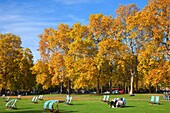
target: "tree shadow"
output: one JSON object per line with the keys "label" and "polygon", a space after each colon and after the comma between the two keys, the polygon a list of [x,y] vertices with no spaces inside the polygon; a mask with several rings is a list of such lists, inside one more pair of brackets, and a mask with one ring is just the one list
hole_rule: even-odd
{"label": "tree shadow", "polygon": [[[21,111],[23,110],[20,111],[16,109],[17,110],[12,109],[10,110],[9,111],[9,112],[14,113],[49,113],[49,111],[39,110],[31,110]],[[70,111],[63,110],[59,110],[59,113],[75,113],[79,111],[70,110]],[[8,113],[6,111],[4,112],[0,112],[3,113]],[[58,112],[57,111],[57,113],[58,113]]]}
{"label": "tree shadow", "polygon": [[148,105],[158,106],[165,105],[161,103],[159,104],[150,104]]}
{"label": "tree shadow", "polygon": [[24,108],[18,108],[15,110],[21,110],[30,109],[34,109],[31,107],[26,107]]}

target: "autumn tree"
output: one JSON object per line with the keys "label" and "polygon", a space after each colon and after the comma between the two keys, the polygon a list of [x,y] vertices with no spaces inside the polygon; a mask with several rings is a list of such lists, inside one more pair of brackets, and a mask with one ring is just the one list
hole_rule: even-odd
{"label": "autumn tree", "polygon": [[[28,76],[32,76],[31,71],[30,73],[30,68],[33,64],[32,58],[33,58],[31,51],[28,49],[23,50],[23,49],[21,46],[21,38],[13,34],[0,34],[0,49],[1,47],[0,56],[0,67],[1,65],[0,72],[0,85],[2,89],[2,91],[3,93],[6,89],[11,90],[20,90],[27,89],[27,90],[31,88],[31,86],[28,82],[32,82],[28,80],[31,80],[33,78]],[[26,79],[23,78],[27,78],[27,82],[29,84],[24,84],[26,83]],[[22,60],[25,59],[25,61]],[[23,77],[24,76],[26,77]],[[29,78],[31,79],[28,79]]]}
{"label": "autumn tree", "polygon": [[52,77],[49,73],[48,66],[48,64],[40,60],[38,61],[37,61],[31,69],[32,70],[32,74],[35,74],[36,76],[36,81],[37,83],[42,85],[43,89],[48,89],[51,85],[52,82],[51,81]]}
{"label": "autumn tree", "polygon": [[[107,60],[104,61],[109,61],[106,63],[108,64],[103,66],[106,68],[106,72],[109,72],[107,73],[106,74],[107,79],[107,83],[113,84],[112,83],[118,84],[122,84],[122,82],[124,87],[126,85],[123,83],[127,82],[125,78],[127,77],[126,72],[126,65],[128,61],[129,55],[129,48],[122,42],[118,40],[116,40],[113,38],[109,38],[105,40],[104,40],[99,43],[99,50],[100,48],[99,55]],[[112,88],[112,86],[109,87]]]}
{"label": "autumn tree", "polygon": [[95,50],[93,42],[89,34],[89,28],[88,30],[87,26],[83,26],[79,23],[75,23],[77,24],[74,24],[69,33],[70,38],[72,39],[72,43],[70,43],[69,48],[68,54],[69,55],[65,56],[65,62],[66,68],[69,72],[68,71],[69,78],[71,78],[73,82],[73,86],[75,89],[84,88],[90,87],[90,81],[88,85],[88,81],[94,80],[93,79],[93,75],[95,71],[94,70],[95,67],[92,67],[95,65],[93,65],[94,63],[92,59],[95,51],[93,50]]}
{"label": "autumn tree", "polygon": [[[122,84],[125,88],[130,86],[129,94],[134,94],[134,85],[137,91],[140,83],[141,84],[157,86],[158,82],[162,84],[168,84],[169,76],[169,47],[170,43],[169,34],[169,1],[163,0],[149,0],[148,4],[146,7],[139,11],[138,7],[134,4],[130,4],[126,6],[122,5],[117,9],[115,18],[101,14],[91,14],[89,18],[89,25],[82,25],[79,23],[75,23],[70,27],[64,24],[60,24],[55,31],[53,28],[45,29],[43,34],[40,35],[40,43],[39,50],[42,58],[34,65],[33,70],[37,76],[36,80],[46,88],[57,85],[63,86],[67,86],[68,92],[70,88],[78,89],[81,88],[96,88],[98,94],[102,89],[102,88],[109,84],[109,88],[112,88],[112,84],[115,83]],[[40,69],[45,67],[47,69]]]}
{"label": "autumn tree", "polygon": [[152,86],[157,86],[159,82],[159,84],[170,84],[166,80],[170,79],[168,75],[169,71],[168,71],[170,67],[166,65],[169,64],[169,53],[170,47],[169,45],[170,41],[169,37],[170,35],[169,31],[170,27],[169,15],[170,11],[170,1],[164,0],[149,0],[149,2],[147,6],[142,10],[131,17],[129,17],[129,28],[134,31],[133,32],[133,37],[138,36],[142,37],[142,43],[143,47],[139,58],[139,63],[138,70],[144,74],[144,78],[146,79],[145,83],[149,88]]}
{"label": "autumn tree", "polygon": [[4,89],[8,89],[14,86],[12,84],[16,79],[16,77],[18,73],[18,63],[15,63],[19,60],[20,56],[21,47],[20,44],[21,46],[21,41],[19,37],[12,34],[1,34],[0,37],[0,49],[1,47],[0,57],[1,73],[0,71],[1,79],[1,88]]}
{"label": "autumn tree", "polygon": [[133,16],[134,14],[138,12],[139,9],[138,8],[135,4],[130,4],[126,6],[121,5],[117,10],[117,12],[116,10],[117,15],[115,19],[115,23],[116,22],[118,27],[114,27],[116,28],[116,33],[115,35],[117,39],[122,41],[128,48],[129,46],[129,53],[130,57],[128,59],[130,60],[126,61],[126,64],[128,64],[129,72],[128,70],[129,74],[127,72],[127,74],[131,76],[130,90],[129,94],[133,94],[134,86],[134,79],[135,75],[137,79],[138,74],[137,69],[137,64],[138,66],[137,59],[138,53],[137,53],[140,48],[139,48],[140,46],[138,42],[139,37],[132,38],[130,35],[132,31],[128,30],[127,27],[128,26],[127,23],[127,19],[129,16]]}
{"label": "autumn tree", "polygon": [[18,73],[19,78],[20,79],[18,79],[16,84],[18,85],[17,88],[21,90],[31,90],[33,87],[34,86],[36,85],[36,81],[35,78],[36,76],[32,74],[32,72],[30,68],[32,68],[34,64],[33,63],[33,56],[31,50],[28,48],[24,48],[21,52],[21,57],[19,61],[19,75]]}
{"label": "autumn tree", "polygon": [[[68,46],[71,42],[72,41],[68,35],[70,29],[68,25],[60,24],[55,31],[53,28],[45,29],[43,34],[40,35],[40,40],[39,45],[40,43],[39,49],[41,56],[41,58],[39,62],[34,66],[32,70],[39,75],[37,77],[37,82],[43,85],[44,85],[45,80],[46,82],[44,88],[46,89],[50,87],[51,86],[57,85],[61,85],[68,86],[68,73],[66,69],[64,57],[67,55],[68,55],[68,50],[69,50]],[[39,69],[44,67],[45,65],[46,69],[44,70]],[[41,78],[44,82],[39,81]],[[43,71],[43,75],[41,75],[42,73]]]}
{"label": "autumn tree", "polygon": [[109,83],[105,81],[107,77],[105,76],[109,73],[104,73],[104,70],[107,70],[106,67],[111,68],[111,66],[105,64],[107,63],[105,62],[109,63],[109,61],[104,58],[100,55],[99,54],[100,50],[99,47],[99,43],[108,38],[111,38],[112,36],[112,29],[110,29],[113,23],[113,19],[112,16],[107,16],[100,14],[92,14],[91,16],[90,14],[88,29],[89,27],[90,34],[89,34],[93,42],[94,45],[95,43],[95,53],[93,57],[93,58],[95,62],[95,66],[97,70],[97,72],[94,79],[95,81],[93,82],[97,85],[96,86],[97,93],[100,93],[100,88],[106,84],[104,83]]}
{"label": "autumn tree", "polygon": [[[40,41],[40,51],[42,58],[41,62],[42,62],[48,66],[46,75],[51,77],[49,81],[49,83],[51,83],[47,88],[51,86],[62,84],[67,87],[69,93],[70,86],[71,87],[78,88],[82,87],[86,87],[88,85],[84,85],[87,78],[87,80],[91,79],[86,76],[87,72],[89,73],[89,74],[93,72],[89,72],[87,68],[81,68],[84,67],[81,65],[88,65],[85,67],[87,67],[91,64],[92,60],[88,59],[92,57],[93,47],[92,49],[93,44],[90,38],[89,37],[87,26],[81,26],[80,23],[76,23],[78,24],[74,24],[72,28],[68,28],[68,26],[63,24],[59,25],[57,30],[53,30],[52,28],[48,29],[45,30],[43,35],[40,35],[41,40]],[[33,69],[35,73],[36,72],[41,74],[41,70],[37,70],[39,66],[40,65],[35,65]],[[46,78],[42,76],[38,76],[37,81],[39,77],[40,78],[44,79]],[[36,81],[42,84],[44,83]],[[91,77],[90,74],[89,77]],[[86,71],[84,70],[87,69]]]}

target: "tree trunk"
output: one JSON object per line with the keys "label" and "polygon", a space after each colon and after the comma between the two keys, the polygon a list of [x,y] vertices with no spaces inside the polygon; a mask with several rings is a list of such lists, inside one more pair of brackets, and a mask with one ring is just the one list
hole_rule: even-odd
{"label": "tree trunk", "polygon": [[130,90],[129,94],[132,95],[133,93],[133,87],[134,77],[135,76],[131,75],[131,79]]}
{"label": "tree trunk", "polygon": [[127,83],[124,82],[124,86],[125,92],[124,91],[125,95],[127,91]]}
{"label": "tree trunk", "polygon": [[103,70],[99,69],[98,72],[97,84],[96,89],[96,93],[99,94],[100,94],[100,79],[99,81],[100,75],[102,71]]}
{"label": "tree trunk", "polygon": [[130,90],[129,94],[132,95],[134,94],[134,76],[135,72],[132,72],[132,68],[131,70],[131,79]]}
{"label": "tree trunk", "polygon": [[130,85],[128,83],[128,93],[130,93]]}
{"label": "tree trunk", "polygon": [[112,92],[112,80],[109,80],[109,91],[111,95]]}
{"label": "tree trunk", "polygon": [[151,93],[151,83],[149,83],[149,93]]}
{"label": "tree trunk", "polygon": [[103,87],[101,85],[101,94],[103,91]]}
{"label": "tree trunk", "polygon": [[97,82],[96,93],[99,94],[100,94],[100,90],[99,92],[100,88],[100,83],[98,82],[100,82],[98,77]]}
{"label": "tree trunk", "polygon": [[136,58],[135,68],[136,78],[136,91],[138,91],[138,83],[139,79],[137,67],[138,65],[138,59],[136,55]]}
{"label": "tree trunk", "polygon": [[137,73],[136,80],[136,91],[138,91],[138,75]]}
{"label": "tree trunk", "polygon": [[60,92],[62,95],[63,89],[63,81],[60,86]]}
{"label": "tree trunk", "polygon": [[2,87],[1,94],[1,95],[6,93],[6,89]]}
{"label": "tree trunk", "polygon": [[68,82],[67,89],[67,93],[70,94],[71,92],[70,93],[71,88],[71,86],[70,88],[71,84],[70,86],[71,82],[69,78],[68,77]]}

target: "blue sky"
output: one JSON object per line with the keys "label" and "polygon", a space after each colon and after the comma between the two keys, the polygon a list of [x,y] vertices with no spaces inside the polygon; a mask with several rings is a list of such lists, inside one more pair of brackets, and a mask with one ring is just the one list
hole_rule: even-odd
{"label": "blue sky", "polygon": [[125,5],[133,3],[137,5],[140,9],[147,5],[147,0],[0,0],[0,33],[12,33],[17,35],[21,37],[22,45],[22,47],[27,48],[25,47],[30,48],[33,53],[35,62],[40,58],[40,54],[37,50],[39,46],[39,40],[38,35],[43,33],[44,28],[46,28],[53,27],[55,30],[59,23],[63,23],[68,24],[71,26],[75,23],[79,22],[84,25],[88,24],[88,21],[90,14],[96,14],[101,13],[105,15],[113,15],[114,18],[115,16],[115,12],[119,5]]}

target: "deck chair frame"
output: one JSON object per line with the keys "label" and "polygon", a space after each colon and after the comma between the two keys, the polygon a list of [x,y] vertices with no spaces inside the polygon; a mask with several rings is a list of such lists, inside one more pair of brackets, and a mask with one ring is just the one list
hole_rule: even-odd
{"label": "deck chair frame", "polygon": [[66,97],[66,101],[64,102],[68,105],[71,105],[72,103],[72,97],[70,96],[68,97]]}
{"label": "deck chair frame", "polygon": [[19,99],[13,99],[8,102],[6,104],[7,109],[17,109],[16,104],[18,100]]}

